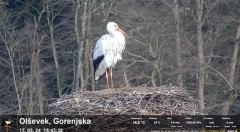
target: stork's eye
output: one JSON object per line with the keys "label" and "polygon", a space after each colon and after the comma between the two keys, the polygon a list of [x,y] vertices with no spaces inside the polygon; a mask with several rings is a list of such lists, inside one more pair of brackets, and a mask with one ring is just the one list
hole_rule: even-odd
{"label": "stork's eye", "polygon": [[117,25],[114,25],[114,27],[118,28]]}

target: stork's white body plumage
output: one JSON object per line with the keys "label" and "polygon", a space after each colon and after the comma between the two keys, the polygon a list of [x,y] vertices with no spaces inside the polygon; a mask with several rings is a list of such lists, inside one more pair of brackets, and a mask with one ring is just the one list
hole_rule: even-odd
{"label": "stork's white body plumage", "polygon": [[[125,36],[127,36],[127,34],[123,32],[120,28],[118,28],[117,24],[113,22],[109,22],[107,26],[107,29],[110,34],[103,35],[97,42],[95,48],[93,52],[93,57],[92,55],[93,60],[95,80],[98,80],[100,76],[104,74],[106,72],[107,82],[108,80],[108,74],[106,71],[109,69],[110,71],[110,81],[112,84],[112,69],[116,64],[118,61],[122,59],[121,55],[123,51],[125,48]],[[109,83],[108,86],[109,88]]]}

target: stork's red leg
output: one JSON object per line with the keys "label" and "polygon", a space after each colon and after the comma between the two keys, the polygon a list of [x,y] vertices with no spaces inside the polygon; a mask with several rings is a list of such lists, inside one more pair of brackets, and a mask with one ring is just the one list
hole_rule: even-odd
{"label": "stork's red leg", "polygon": [[110,67],[110,73],[111,81],[111,85],[110,83],[112,91],[114,91],[113,82],[113,70],[112,69],[114,68]]}
{"label": "stork's red leg", "polygon": [[108,90],[109,90],[109,86],[108,75],[108,70],[106,70],[105,74],[106,72],[106,77]]}
{"label": "stork's red leg", "polygon": [[112,87],[111,83],[112,85],[111,72],[111,66],[108,70],[109,83],[109,89],[110,87],[109,91],[112,92]]}

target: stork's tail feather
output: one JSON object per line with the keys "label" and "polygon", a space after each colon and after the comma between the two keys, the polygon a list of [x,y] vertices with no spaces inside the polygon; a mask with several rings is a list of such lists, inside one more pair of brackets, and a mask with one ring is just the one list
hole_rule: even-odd
{"label": "stork's tail feather", "polygon": [[94,80],[97,81],[98,81],[99,77],[94,76]]}

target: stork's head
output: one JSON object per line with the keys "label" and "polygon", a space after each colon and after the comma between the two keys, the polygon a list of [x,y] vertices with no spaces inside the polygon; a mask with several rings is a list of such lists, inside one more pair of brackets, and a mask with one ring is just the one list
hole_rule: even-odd
{"label": "stork's head", "polygon": [[119,28],[117,24],[114,22],[110,22],[107,24],[107,28],[108,32],[114,36],[114,34],[119,32],[126,37],[129,38],[127,34]]}

